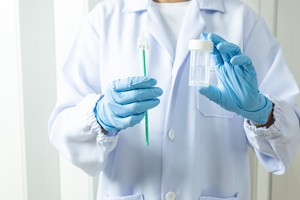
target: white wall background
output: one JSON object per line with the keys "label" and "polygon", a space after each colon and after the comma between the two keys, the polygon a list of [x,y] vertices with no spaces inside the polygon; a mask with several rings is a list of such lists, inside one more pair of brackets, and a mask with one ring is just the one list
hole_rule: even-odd
{"label": "white wall background", "polygon": [[[92,200],[96,198],[97,178],[91,178],[84,174],[78,169],[70,164],[48,143],[47,122],[55,103],[56,95],[56,71],[62,64],[82,19],[100,0],[0,0],[0,89],[1,93],[0,106],[0,200]],[[298,58],[300,42],[297,38],[300,34],[300,0],[243,0],[264,17],[273,33],[281,43],[288,62],[299,84],[300,82],[300,72]],[[253,194],[253,200],[299,200],[300,170],[300,151],[298,157],[288,173],[283,176],[272,176],[263,169],[252,154]]]}

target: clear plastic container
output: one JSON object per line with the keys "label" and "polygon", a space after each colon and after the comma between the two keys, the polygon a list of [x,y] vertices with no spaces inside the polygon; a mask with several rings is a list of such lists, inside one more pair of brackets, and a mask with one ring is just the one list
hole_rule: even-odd
{"label": "clear plastic container", "polygon": [[201,40],[196,39],[194,40],[190,40],[189,42],[190,58],[190,66],[189,81],[189,85],[192,86],[207,86],[209,85],[210,65],[210,61],[211,53],[213,50],[213,43],[210,41],[201,39]]}

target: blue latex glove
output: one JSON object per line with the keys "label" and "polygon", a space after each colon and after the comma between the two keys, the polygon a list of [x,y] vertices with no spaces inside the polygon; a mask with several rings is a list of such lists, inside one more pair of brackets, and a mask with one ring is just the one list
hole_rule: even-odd
{"label": "blue latex glove", "polygon": [[254,67],[250,58],[242,54],[240,48],[236,45],[228,42],[216,34],[209,33],[208,35],[202,35],[214,43],[213,57],[215,58],[216,64],[215,68],[218,81],[218,87],[211,86],[198,88],[199,92],[225,109],[234,112],[247,119],[252,121],[257,124],[265,124],[272,110],[273,104],[270,100],[259,92],[258,87],[256,73]]}
{"label": "blue latex glove", "polygon": [[99,124],[107,131],[110,133],[113,133],[117,131],[131,127],[139,123],[143,118],[146,110],[153,108],[158,105],[161,101],[156,97],[162,95],[162,88],[154,87],[157,82],[155,79],[146,77],[129,77],[129,78],[117,80],[112,82],[108,87],[104,96],[98,102],[95,108],[95,115]]}

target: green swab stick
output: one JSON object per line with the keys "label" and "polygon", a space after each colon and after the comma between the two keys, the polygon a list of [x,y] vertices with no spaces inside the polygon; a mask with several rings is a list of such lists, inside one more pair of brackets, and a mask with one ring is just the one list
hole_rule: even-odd
{"label": "green swab stick", "polygon": [[[146,50],[144,49],[148,49],[148,42],[143,33],[142,33],[141,37],[138,40],[138,48],[141,49],[142,49],[142,53],[143,69],[143,75],[145,76],[147,75],[146,58]],[[145,129],[146,141],[146,145],[149,146],[149,134],[148,117],[148,111],[146,111],[145,116]]]}
{"label": "green swab stick", "polygon": [[[146,141],[146,145],[149,146],[149,135],[148,120],[148,111],[146,111],[145,116],[145,125]],[[144,76],[146,76],[146,60],[145,49],[144,47],[142,51],[143,57],[143,68]]]}

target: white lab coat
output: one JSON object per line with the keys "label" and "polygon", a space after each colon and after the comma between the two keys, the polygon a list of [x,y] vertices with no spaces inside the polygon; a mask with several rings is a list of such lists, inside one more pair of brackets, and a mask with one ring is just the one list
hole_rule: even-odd
{"label": "white lab coat", "polygon": [[[158,11],[153,8],[148,0],[108,0],[100,3],[86,18],[71,50],[63,69],[57,104],[49,122],[50,140],[66,158],[90,175],[96,175],[100,173],[98,199],[121,200],[156,200],[161,199],[198,200],[217,200],[221,199],[232,200],[250,200],[249,158],[247,152],[249,146],[253,149],[258,158],[268,171],[278,174],[284,173],[290,165],[295,155],[299,140],[299,121],[295,111],[295,98],[298,93],[297,85],[285,62],[279,45],[269,32],[262,18],[258,16],[242,2],[235,0],[192,0],[183,23],[176,50],[172,48],[160,19]],[[275,123],[269,128],[256,128],[247,121],[235,114],[221,108],[198,93],[195,88],[188,85],[189,60],[188,41],[199,37],[202,31],[215,33],[240,46],[244,54],[251,58],[256,68],[260,91],[269,96],[275,105],[274,109]],[[137,39],[143,31],[151,45],[147,55],[148,76],[156,78],[164,93],[160,98],[161,102],[157,107],[149,111],[150,147],[145,145],[144,121],[134,127],[121,131],[115,136],[107,138],[100,133],[100,128],[94,116],[93,110],[100,93],[105,95],[105,88],[112,80],[133,76],[142,75],[141,56],[137,48]],[[213,71],[210,79],[212,86],[218,82]]]}

